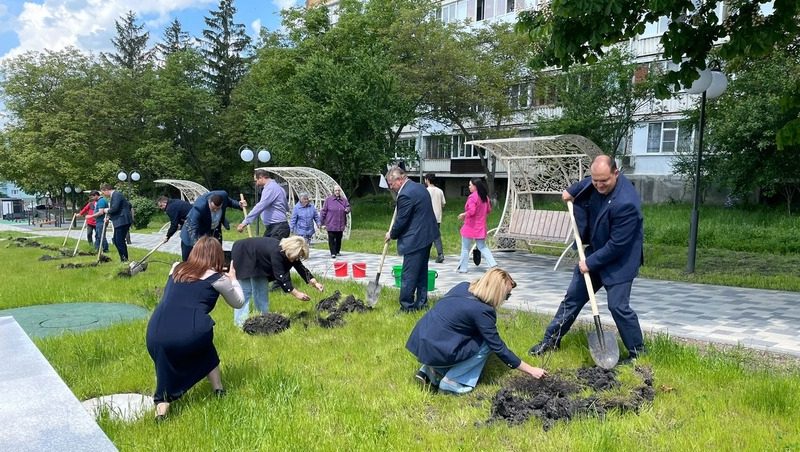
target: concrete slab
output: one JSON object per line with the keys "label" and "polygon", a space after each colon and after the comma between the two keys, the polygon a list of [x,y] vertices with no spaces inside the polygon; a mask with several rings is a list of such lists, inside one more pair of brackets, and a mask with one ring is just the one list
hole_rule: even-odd
{"label": "concrete slab", "polygon": [[20,452],[61,451],[87,451],[97,452],[114,451],[118,450],[88,413],[34,344],[12,317],[0,317],[0,362],[5,363],[0,368],[0,442],[0,450]]}
{"label": "concrete slab", "polygon": [[94,398],[83,401],[82,404],[89,414],[96,418],[98,418],[106,412],[110,418],[127,422],[131,422],[138,419],[148,412],[152,413],[154,409],[154,404],[152,396],[135,393],[124,393],[122,394],[114,394]]}

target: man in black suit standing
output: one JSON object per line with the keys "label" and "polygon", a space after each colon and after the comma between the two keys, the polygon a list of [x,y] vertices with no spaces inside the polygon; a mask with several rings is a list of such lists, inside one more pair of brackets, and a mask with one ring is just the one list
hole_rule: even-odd
{"label": "man in black suit standing", "polygon": [[110,220],[114,227],[114,233],[112,241],[116,248],[120,257],[121,262],[128,262],[128,252],[126,238],[131,226],[133,219],[130,202],[118,191],[110,184],[104,184],[100,187],[103,195],[110,198],[110,207],[106,208],[104,213],[108,214]]}
{"label": "man in black suit standing", "polygon": [[401,311],[410,312],[426,308],[427,302],[428,261],[432,244],[440,235],[430,196],[425,187],[408,179],[404,169],[394,166],[388,171],[386,178],[389,188],[397,193],[396,218],[391,229],[386,235],[385,240],[397,239],[398,253],[404,256],[401,280],[400,299]]}

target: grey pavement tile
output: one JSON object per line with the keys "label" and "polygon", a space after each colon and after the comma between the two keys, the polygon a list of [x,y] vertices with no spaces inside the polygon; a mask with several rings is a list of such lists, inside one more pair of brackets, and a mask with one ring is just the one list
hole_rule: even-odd
{"label": "grey pavement tile", "polygon": [[[631,297],[631,305],[638,315],[644,331],[666,332],[671,335],[701,340],[744,344],[750,347],[800,355],[800,293],[654,280],[639,278],[634,281]],[[550,257],[517,252],[495,254],[498,264],[511,273],[520,285],[505,307],[550,315],[554,313],[562,299],[572,276],[573,264],[562,265],[558,272],[551,269],[556,260]],[[459,257],[448,255],[444,264],[429,263],[429,268],[438,272],[435,295],[442,295],[456,283],[477,278],[486,271],[486,266],[471,266],[467,276],[454,272]],[[339,259],[351,263],[364,261],[367,265],[367,277],[355,279],[351,277],[335,279],[356,281],[364,284],[374,279],[379,259],[377,254],[347,253],[345,241],[345,254]],[[306,266],[317,276],[333,278],[333,262],[325,249],[313,249]],[[161,235],[132,233],[133,247],[150,250],[161,240]],[[402,264],[402,257],[389,255],[386,259],[380,282],[387,286],[394,286],[391,267]],[[598,302],[603,322],[611,322],[604,289],[598,292]],[[65,230],[15,228],[15,230],[42,235],[64,237]],[[160,250],[180,254],[180,244],[178,237],[174,237]],[[229,250],[233,240],[245,237],[234,232],[226,232],[224,247]],[[588,304],[581,313],[579,319],[592,320]],[[0,225],[0,230],[14,229]]]}

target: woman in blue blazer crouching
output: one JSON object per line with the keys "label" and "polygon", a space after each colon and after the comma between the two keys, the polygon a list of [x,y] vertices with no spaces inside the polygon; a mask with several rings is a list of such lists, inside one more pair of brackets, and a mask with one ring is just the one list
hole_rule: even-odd
{"label": "woman in blue blazer crouching", "polygon": [[471,391],[476,385],[490,352],[494,352],[509,368],[517,369],[538,379],[547,374],[545,370],[528,365],[510,351],[499,335],[496,325],[496,309],[509,297],[516,284],[506,270],[493,268],[473,283],[463,282],[455,286],[429,311],[418,321],[405,346],[423,364],[414,377],[424,386],[430,385],[437,386],[440,392],[463,394]]}

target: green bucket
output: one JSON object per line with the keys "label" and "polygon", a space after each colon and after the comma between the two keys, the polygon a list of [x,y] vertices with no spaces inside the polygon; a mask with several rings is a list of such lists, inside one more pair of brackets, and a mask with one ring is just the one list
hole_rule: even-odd
{"label": "green bucket", "polygon": [[[401,287],[402,283],[402,265],[393,266],[392,270],[392,274],[395,279],[395,287]],[[434,270],[428,270],[428,290],[431,291],[435,290],[435,286],[436,278],[438,278],[438,272]]]}

